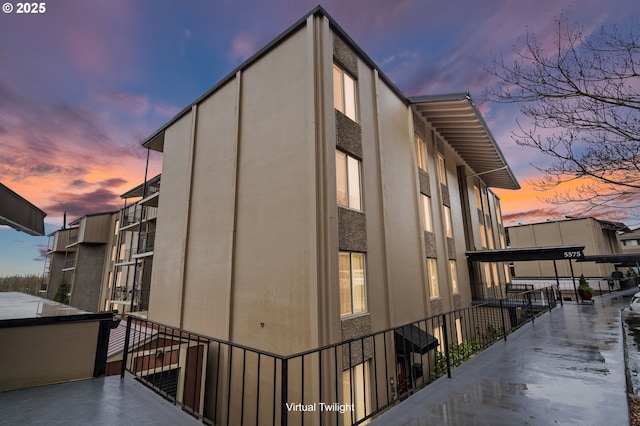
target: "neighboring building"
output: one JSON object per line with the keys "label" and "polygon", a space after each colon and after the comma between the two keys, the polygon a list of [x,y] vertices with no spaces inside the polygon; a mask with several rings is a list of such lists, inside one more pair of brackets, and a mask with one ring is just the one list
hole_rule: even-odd
{"label": "neighboring building", "polygon": [[[160,179],[159,175],[121,195],[126,205],[119,211],[87,215],[71,223],[69,227],[51,233],[44,284],[41,291],[43,296],[50,299],[54,298],[60,284],[64,279],[70,285],[69,304],[77,308],[93,312],[117,310],[121,313],[134,312],[144,313],[148,308],[157,204]],[[127,200],[139,199],[127,206]]]}
{"label": "neighboring building", "polygon": [[488,188],[520,188],[480,114],[468,94],[406,98],[321,8],[316,9],[239,67],[145,141],[142,146],[163,153],[162,198],[158,205],[149,315],[152,320],[237,343],[286,355],[470,305],[472,299],[501,293],[498,285],[508,280],[504,265],[468,266],[466,250],[506,247],[498,199]]}
{"label": "neighboring building", "polygon": [[130,312],[147,312],[150,289],[151,275],[153,260],[157,210],[160,184],[160,174],[128,191],[121,196],[126,201],[138,198],[136,202],[125,206],[113,220],[108,256],[105,260],[105,270],[102,296],[105,310],[116,310],[121,313]]}
{"label": "neighboring building", "polygon": [[621,249],[621,253],[625,254],[628,253],[640,253],[640,228],[634,230],[630,230],[621,234],[620,233],[618,237],[620,242]]}
{"label": "neighboring building", "polygon": [[44,285],[42,291],[48,299],[54,299],[59,286],[64,280],[69,284],[68,304],[76,308],[92,312],[96,312],[102,309],[100,301],[101,287],[107,243],[109,239],[110,223],[113,212],[86,215],[70,223],[70,227],[53,232],[50,236],[54,239],[49,250],[49,269],[46,287]]}
{"label": "neighboring building", "polygon": [[[584,256],[620,254],[621,250],[618,241],[618,233],[629,229],[623,223],[601,220],[590,217],[568,219],[507,227],[507,228],[511,248],[562,246],[567,245],[585,245]],[[554,266],[552,261],[530,261],[526,262],[514,262],[514,276],[520,279],[525,278],[555,278]],[[573,262],[574,275],[578,277],[583,274],[586,278],[598,279],[611,276],[611,273],[615,271],[615,265],[608,263],[582,262]],[[571,277],[569,262],[557,262],[558,276],[563,277]]]}

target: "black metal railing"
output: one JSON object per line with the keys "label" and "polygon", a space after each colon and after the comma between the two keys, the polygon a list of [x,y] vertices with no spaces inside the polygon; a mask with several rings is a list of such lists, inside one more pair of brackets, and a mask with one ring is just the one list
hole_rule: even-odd
{"label": "black metal railing", "polygon": [[289,356],[279,355],[138,318],[127,317],[127,333],[122,375],[126,371],[167,399],[206,424],[225,425],[358,425],[396,404],[445,374],[450,377],[453,369],[500,339],[506,339],[511,332],[556,306],[557,293],[551,287],[511,295],[505,298],[475,303],[471,306]]}

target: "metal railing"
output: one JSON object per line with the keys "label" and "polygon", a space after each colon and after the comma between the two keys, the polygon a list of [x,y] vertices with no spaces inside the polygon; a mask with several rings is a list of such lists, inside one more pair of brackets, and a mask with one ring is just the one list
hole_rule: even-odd
{"label": "metal railing", "polygon": [[140,237],[138,253],[145,253],[153,251],[155,242],[155,231],[150,231],[141,233]]}
{"label": "metal railing", "polygon": [[552,287],[510,295],[506,298],[486,301],[471,306],[289,356],[279,355],[138,318],[128,317],[122,373],[128,372],[161,395],[206,424],[225,425],[358,425],[396,404],[445,374],[450,377],[453,369],[500,339],[506,339],[511,332],[556,306],[557,293]]}

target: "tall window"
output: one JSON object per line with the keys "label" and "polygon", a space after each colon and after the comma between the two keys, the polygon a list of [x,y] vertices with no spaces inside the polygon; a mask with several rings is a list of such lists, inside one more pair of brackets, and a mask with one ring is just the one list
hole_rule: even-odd
{"label": "tall window", "polygon": [[489,263],[483,263],[484,270],[485,274],[485,278],[486,282],[488,288],[491,288],[493,285],[492,277],[491,272],[491,268]]}
{"label": "tall window", "polygon": [[362,419],[371,413],[370,404],[371,399],[370,390],[369,361],[358,364],[351,368],[343,371],[343,393],[346,404],[353,404],[354,411],[346,410],[343,415],[345,419],[344,424],[352,424],[352,418],[354,422]]}
{"label": "tall window", "polygon": [[419,168],[427,172],[426,153],[427,153],[425,141],[416,135],[415,139],[416,147],[416,151],[418,163]]}
{"label": "tall window", "polygon": [[459,293],[458,283],[457,276],[457,272],[456,261],[454,260],[449,260],[449,265],[451,281],[451,285],[452,293]]}
{"label": "tall window", "polygon": [[337,195],[337,203],[342,206],[349,207],[357,210],[361,210],[361,198],[360,175],[360,161],[340,151],[336,150],[336,173]]}
{"label": "tall window", "polygon": [[494,239],[493,230],[490,224],[487,225],[488,246],[489,249],[493,249],[495,248],[495,244]]}
{"label": "tall window", "polygon": [[509,266],[509,264],[505,263],[503,263],[504,272],[505,276],[505,281],[506,283],[510,283],[511,281],[511,272]]}
{"label": "tall window", "polygon": [[447,180],[446,171],[445,160],[443,156],[442,155],[438,155],[438,169],[439,179],[442,185],[447,185]]}
{"label": "tall window", "polygon": [[433,231],[432,221],[431,208],[431,201],[429,196],[422,194],[421,195],[423,215],[423,230],[431,232]]}
{"label": "tall window", "polygon": [[346,252],[339,252],[339,285],[340,297],[341,317],[358,313],[366,312],[365,271],[365,255],[362,253]]}
{"label": "tall window", "polygon": [[482,249],[487,248],[487,240],[484,223],[480,223],[479,226],[480,235],[481,239],[481,247],[484,248]]}
{"label": "tall window", "polygon": [[437,262],[435,258],[427,258],[427,268],[428,278],[430,297],[432,298],[436,298],[440,296],[439,291],[438,283],[437,266]]}
{"label": "tall window", "polygon": [[493,276],[493,282],[494,286],[497,285],[499,285],[500,281],[498,272],[498,268],[497,263],[493,262],[491,264]]}
{"label": "tall window", "polygon": [[436,339],[438,342],[438,346],[440,346],[440,350],[443,350],[444,346],[444,342],[442,330],[442,326],[437,326],[439,327],[434,327],[433,331],[433,335]]}
{"label": "tall window", "polygon": [[480,189],[476,186],[474,186],[474,190],[476,203],[476,206],[478,210],[482,210],[482,205]]}
{"label": "tall window", "polygon": [[457,339],[457,343],[460,344],[463,342],[462,337],[462,329],[461,318],[456,318],[455,321],[456,335]]}
{"label": "tall window", "polygon": [[445,225],[445,229],[446,235],[447,237],[452,238],[453,236],[452,221],[451,216],[451,212],[449,207],[443,205],[443,213]]}
{"label": "tall window", "polygon": [[502,216],[500,204],[498,199],[496,198],[495,197],[495,202],[496,218],[499,225],[502,225]]}
{"label": "tall window", "polygon": [[356,110],[356,84],[354,79],[342,69],[334,63],[333,68],[334,90],[334,107],[341,112],[354,121],[357,121]]}

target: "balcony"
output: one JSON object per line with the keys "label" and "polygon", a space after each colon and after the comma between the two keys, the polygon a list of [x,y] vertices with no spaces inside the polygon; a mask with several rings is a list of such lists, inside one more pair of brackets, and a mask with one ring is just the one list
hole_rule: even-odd
{"label": "balcony", "polygon": [[148,253],[153,252],[154,248],[155,240],[155,231],[150,231],[140,235],[139,244],[137,254]]}
{"label": "balcony", "polygon": [[199,424],[194,418],[176,408],[130,377],[104,377],[108,348],[111,344],[110,336],[114,323],[112,314],[94,314],[44,299],[19,293],[0,293],[0,334],[3,344],[0,367],[0,424],[86,424],[99,425],[126,424],[151,424],[194,425]]}

